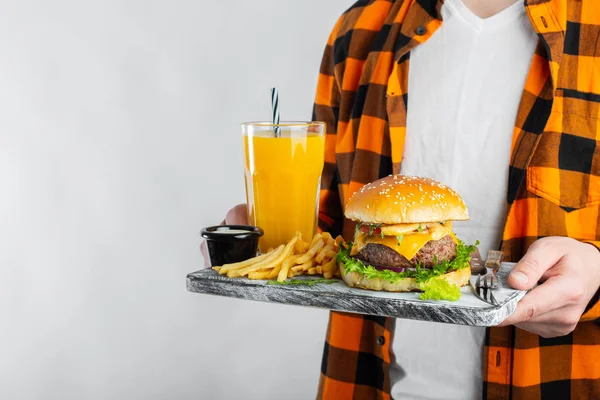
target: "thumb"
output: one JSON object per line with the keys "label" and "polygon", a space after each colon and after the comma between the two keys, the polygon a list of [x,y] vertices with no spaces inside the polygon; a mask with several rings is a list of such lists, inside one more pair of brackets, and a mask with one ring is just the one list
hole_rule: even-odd
{"label": "thumb", "polygon": [[246,204],[239,204],[229,210],[225,218],[225,223],[229,225],[248,225],[248,210]]}
{"label": "thumb", "polygon": [[548,269],[552,268],[562,257],[564,253],[560,246],[553,246],[542,240],[538,240],[530,247],[525,255],[514,267],[508,277],[508,282],[511,287],[520,290],[528,290],[533,288],[538,282]]}

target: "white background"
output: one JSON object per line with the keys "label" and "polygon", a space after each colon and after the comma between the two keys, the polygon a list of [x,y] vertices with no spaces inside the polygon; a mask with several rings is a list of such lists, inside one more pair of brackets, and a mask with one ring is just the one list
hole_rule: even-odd
{"label": "white background", "polygon": [[307,399],[315,396],[328,312],[186,293],[185,275],[201,266],[199,229],[219,221],[229,207],[244,200],[239,122],[270,118],[269,87],[279,86],[283,119],[309,119],[322,49],[335,20],[352,1],[294,0],[169,1],[165,0],[2,0],[0,10],[0,399]]}

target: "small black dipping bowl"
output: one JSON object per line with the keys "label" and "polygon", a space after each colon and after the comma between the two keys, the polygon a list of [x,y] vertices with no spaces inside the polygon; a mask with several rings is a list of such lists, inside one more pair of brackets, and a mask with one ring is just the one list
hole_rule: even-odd
{"label": "small black dipping bowl", "polygon": [[258,240],[264,234],[263,230],[255,226],[237,225],[220,225],[205,228],[201,232],[201,236],[206,239],[207,245],[212,266],[220,266],[224,264],[234,263],[246,260],[256,256],[258,248]]}

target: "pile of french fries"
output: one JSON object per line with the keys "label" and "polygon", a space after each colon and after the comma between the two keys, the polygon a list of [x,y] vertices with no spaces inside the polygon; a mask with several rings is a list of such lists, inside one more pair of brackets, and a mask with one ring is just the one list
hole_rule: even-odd
{"label": "pile of french fries", "polygon": [[304,241],[298,232],[286,245],[282,245],[263,254],[245,261],[212,268],[222,275],[226,275],[230,278],[246,276],[250,279],[259,280],[265,279],[269,280],[276,279],[280,282],[292,277],[305,274],[312,275],[322,275],[327,279],[340,275],[336,260],[340,245],[343,241],[341,235],[334,239],[329,233],[317,233],[310,242]]}

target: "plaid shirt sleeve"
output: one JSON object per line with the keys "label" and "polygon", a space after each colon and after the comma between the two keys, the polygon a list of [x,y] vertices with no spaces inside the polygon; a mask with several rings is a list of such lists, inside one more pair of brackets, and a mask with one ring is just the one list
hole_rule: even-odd
{"label": "plaid shirt sleeve", "polygon": [[339,27],[342,21],[340,18],[329,37],[325,49],[319,74],[316,97],[314,105],[313,121],[321,121],[326,123],[325,158],[325,162],[321,180],[321,185],[319,209],[319,230],[328,231],[335,236],[342,233],[343,216],[342,205],[338,185],[338,171],[336,161],[336,136],[337,132],[341,91],[335,76],[334,45]]}
{"label": "plaid shirt sleeve", "polygon": [[[387,1],[360,1],[348,10],[337,22],[327,42],[320,70],[313,118],[327,123],[325,163],[321,184],[319,222],[319,229],[341,234],[352,230],[351,225],[344,223],[343,210],[344,202],[350,191],[371,180],[378,178],[380,173],[389,174],[392,170],[381,147],[384,142],[385,110],[381,119],[373,118],[369,123],[363,121],[363,129],[373,128],[361,139],[357,139],[356,133],[358,125],[353,125],[354,98],[365,95],[358,82],[357,67],[364,65],[368,47],[350,45],[352,34],[355,41],[366,44],[368,40],[373,40],[377,30],[366,28],[358,33],[352,29],[362,16],[367,22],[384,17],[391,4]],[[392,343],[395,320],[390,318],[345,313],[331,312],[323,356],[318,395],[318,399],[390,399],[390,381],[389,366],[393,362]],[[356,165],[364,175],[356,179],[352,174]]]}
{"label": "plaid shirt sleeve", "polygon": [[[581,322],[586,322],[600,320],[600,288],[590,301],[586,308],[584,313],[581,318]],[[600,252],[600,241],[585,240],[584,242],[594,245]]]}

